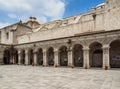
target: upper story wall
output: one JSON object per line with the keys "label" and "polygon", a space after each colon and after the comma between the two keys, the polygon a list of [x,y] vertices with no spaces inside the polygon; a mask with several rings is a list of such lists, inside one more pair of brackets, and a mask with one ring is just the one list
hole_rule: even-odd
{"label": "upper story wall", "polygon": [[111,30],[120,29],[120,0],[106,0],[105,13],[105,29],[107,30]]}
{"label": "upper story wall", "polygon": [[17,36],[18,44],[30,42],[46,40],[60,38],[66,37],[73,36],[77,34],[88,33],[88,32],[99,31],[104,30],[104,5],[100,5],[100,6],[95,7],[97,8],[92,9],[92,11],[87,13],[71,17],[67,18],[63,20],[59,20],[40,25],[39,28],[35,29],[33,29],[33,33],[29,33],[28,35],[28,33],[20,36]]}
{"label": "upper story wall", "polygon": [[18,43],[17,38],[17,36],[20,36],[24,34],[25,33],[32,33],[33,32],[31,28],[22,24],[23,23],[18,23],[14,24],[10,26],[5,27],[1,29],[0,30],[0,43],[3,44],[17,44]]}
{"label": "upper story wall", "polygon": [[1,38],[1,43],[4,44],[13,44],[13,40],[14,36],[13,38],[14,31],[17,27],[17,24],[16,24],[9,26],[1,29],[0,31],[1,35],[0,34]]}

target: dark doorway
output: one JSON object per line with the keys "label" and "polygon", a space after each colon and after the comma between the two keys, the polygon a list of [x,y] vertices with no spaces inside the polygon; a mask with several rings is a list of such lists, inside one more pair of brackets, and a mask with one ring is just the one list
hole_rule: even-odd
{"label": "dark doorway", "polygon": [[80,44],[76,44],[73,49],[73,54],[74,66],[79,67],[83,67],[83,53],[82,46]]}
{"label": "dark doorway", "polygon": [[102,67],[102,63],[103,64],[101,59],[103,58],[103,52],[100,48],[99,50],[95,50],[93,53],[92,58],[92,67]]}
{"label": "dark doorway", "polygon": [[48,49],[47,54],[47,61],[49,66],[53,66],[54,64],[54,49],[52,47]]}
{"label": "dark doorway", "polygon": [[15,52],[14,57],[15,61],[14,59],[16,65],[17,63],[18,65],[18,51],[16,49]]}
{"label": "dark doorway", "polygon": [[25,50],[22,50],[21,55],[21,64],[25,64]]}
{"label": "dark doorway", "polygon": [[68,47],[64,46],[59,49],[59,53],[60,65],[63,66],[67,66],[68,64],[68,53],[67,48]]}
{"label": "dark doorway", "polygon": [[103,56],[102,45],[100,43],[96,42],[90,45],[90,63],[91,67],[98,67],[102,68],[103,62]]}
{"label": "dark doorway", "polygon": [[4,64],[10,64],[10,51],[9,50],[5,50],[4,53]]}
{"label": "dark doorway", "polygon": [[43,65],[43,50],[40,48],[38,51],[38,55],[37,53],[38,57],[37,55],[38,59],[38,63],[39,65]]}
{"label": "dark doorway", "polygon": [[117,41],[113,41],[110,45],[110,67],[113,68],[120,68],[120,40],[115,40]]}
{"label": "dark doorway", "polygon": [[34,61],[34,57],[33,50],[34,49],[29,50],[29,61],[30,65],[33,65]]}

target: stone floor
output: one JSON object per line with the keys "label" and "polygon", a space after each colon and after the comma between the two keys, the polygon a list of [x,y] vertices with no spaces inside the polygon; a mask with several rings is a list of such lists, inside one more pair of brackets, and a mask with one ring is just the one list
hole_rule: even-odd
{"label": "stone floor", "polygon": [[48,67],[44,67],[36,66],[38,67],[28,66],[24,66],[10,65],[4,66],[6,65],[1,65],[0,68],[0,89],[120,89],[120,69],[115,69],[104,71],[106,70],[98,69],[87,69],[73,68],[75,69],[67,68],[58,68]]}

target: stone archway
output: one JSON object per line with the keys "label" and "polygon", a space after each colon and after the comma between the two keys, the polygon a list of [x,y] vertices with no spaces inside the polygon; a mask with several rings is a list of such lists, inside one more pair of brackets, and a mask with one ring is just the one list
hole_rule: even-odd
{"label": "stone archway", "polygon": [[82,47],[83,49],[82,45],[78,44],[76,44],[73,48],[73,60],[74,66],[79,67],[83,67],[83,52]]}
{"label": "stone archway", "polygon": [[59,54],[60,66],[67,66],[68,64],[68,54],[67,47],[66,46],[62,46],[59,50]]}
{"label": "stone archway", "polygon": [[21,53],[21,64],[25,64],[25,50],[22,50]]}
{"label": "stone archway", "polygon": [[96,42],[94,44],[93,42],[90,46],[90,66],[93,67],[98,67],[102,68],[103,62],[103,54],[102,45],[100,43]]}
{"label": "stone archway", "polygon": [[120,68],[120,40],[117,40],[113,41],[110,45],[110,67],[113,68]]}
{"label": "stone archway", "polygon": [[29,59],[29,64],[32,65],[33,65],[34,61],[34,56],[33,49],[30,49],[29,52],[29,57],[28,55]]}
{"label": "stone archway", "polygon": [[47,61],[49,66],[53,66],[54,64],[54,50],[51,46],[47,51]]}
{"label": "stone archway", "polygon": [[38,57],[37,55],[38,60],[36,61],[38,61],[38,65],[43,65],[43,52],[42,48],[39,48],[38,51],[38,55],[37,53]]}
{"label": "stone archway", "polygon": [[3,57],[4,61],[3,60],[4,64],[10,64],[10,50],[5,50],[4,53],[4,59]]}

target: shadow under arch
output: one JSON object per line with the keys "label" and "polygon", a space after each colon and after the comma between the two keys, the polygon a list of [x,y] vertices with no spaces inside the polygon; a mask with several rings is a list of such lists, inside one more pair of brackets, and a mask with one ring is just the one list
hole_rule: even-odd
{"label": "shadow under arch", "polygon": [[54,49],[55,48],[51,47],[47,50],[47,62],[49,66],[53,66],[54,64]]}
{"label": "shadow under arch", "polygon": [[82,51],[83,47],[81,44],[75,44],[73,47],[72,52],[73,58],[73,62],[74,66],[79,67],[83,67],[83,49]]}
{"label": "shadow under arch", "polygon": [[90,48],[89,52],[90,56],[89,54],[90,63],[90,66],[93,67],[98,67],[102,68],[103,64],[103,55],[102,44],[98,42],[94,42],[90,44],[89,48]]}
{"label": "shadow under arch", "polygon": [[4,51],[3,63],[6,65],[10,64],[10,49],[9,51],[8,49]]}
{"label": "shadow under arch", "polygon": [[66,46],[61,46],[59,49],[59,58],[60,66],[68,66],[68,51]]}
{"label": "shadow under arch", "polygon": [[110,45],[110,67],[113,68],[120,68],[120,40],[115,40],[111,42]]}
{"label": "shadow under arch", "polygon": [[39,48],[37,54],[37,59],[38,65],[43,65],[43,49],[41,48]]}

